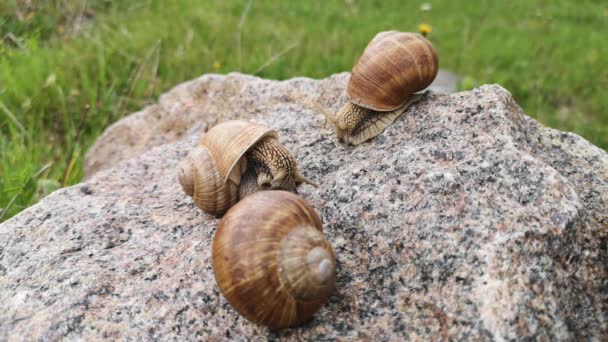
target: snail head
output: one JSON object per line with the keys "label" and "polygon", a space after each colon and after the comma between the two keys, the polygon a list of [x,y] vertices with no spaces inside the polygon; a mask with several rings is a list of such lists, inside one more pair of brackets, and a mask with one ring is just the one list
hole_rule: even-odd
{"label": "snail head", "polygon": [[287,172],[281,169],[277,174],[273,176],[269,174],[260,174],[258,178],[258,185],[259,189],[264,190],[283,190],[288,191],[293,193],[297,193],[297,187],[304,183],[312,185],[318,188],[318,185],[305,177],[298,171],[294,172]]}

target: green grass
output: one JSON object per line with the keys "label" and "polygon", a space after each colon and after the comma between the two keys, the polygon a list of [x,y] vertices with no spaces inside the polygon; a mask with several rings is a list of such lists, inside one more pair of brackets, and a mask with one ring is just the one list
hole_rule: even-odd
{"label": "green grass", "polygon": [[155,1],[68,0],[38,1],[10,0],[0,6],[0,38],[4,37],[0,46],[0,209],[0,221],[17,213],[57,187],[78,183],[82,177],[81,165],[86,151],[108,124],[155,101],[158,95],[179,83],[205,73],[239,71],[274,79],[302,76],[322,78],[334,73],[349,70],[371,37],[378,31],[392,29],[415,32],[422,21],[432,26],[431,40],[438,50],[441,67],[465,76],[464,88],[487,83],[498,83],[510,90],[527,113],[549,126],[576,132],[603,148],[608,148],[608,58],[608,4],[601,1],[518,1],[510,2],[430,1],[432,9],[426,12],[419,10],[422,2],[386,1],[330,1],[323,5],[306,1],[293,2],[253,1],[247,11],[247,1]]}

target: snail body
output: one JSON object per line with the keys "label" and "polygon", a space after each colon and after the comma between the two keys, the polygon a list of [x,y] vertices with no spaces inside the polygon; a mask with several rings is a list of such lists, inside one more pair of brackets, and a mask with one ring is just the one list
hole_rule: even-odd
{"label": "snail body", "polygon": [[413,93],[423,90],[431,84],[438,72],[438,58],[435,50],[429,41],[419,34],[390,31],[385,31],[377,34],[368,45],[353,68],[347,87],[347,95],[349,100],[338,112],[333,120],[336,126],[336,132],[339,140],[351,145],[357,145],[378,135],[411,105],[422,97]]}
{"label": "snail body", "polygon": [[277,329],[298,325],[311,319],[313,315],[326,301],[334,288],[336,274],[335,257],[330,245],[323,236],[321,220],[314,210],[303,200],[291,193],[283,191],[261,191],[247,197],[231,208],[221,220],[214,238],[212,255],[215,278],[222,293],[233,308],[250,321]]}
{"label": "snail body", "polygon": [[296,193],[296,187],[303,183],[307,183],[316,186],[318,185],[305,178],[297,169],[297,163],[293,157],[286,148],[278,143],[277,140],[270,137],[265,137],[251,149],[247,153],[247,159],[251,166],[256,170],[257,176],[258,188],[274,190],[279,189],[290,191]]}
{"label": "snail body", "polygon": [[242,199],[251,194],[258,191],[257,175],[255,169],[249,168],[242,176],[240,185],[239,186],[239,193],[238,198]]}
{"label": "snail body", "polygon": [[221,216],[240,199],[256,191],[271,189],[281,189],[296,192],[296,187],[303,183],[317,185],[303,176],[298,170],[296,161],[286,148],[278,143],[278,133],[261,125],[239,120],[233,120],[221,123],[212,128],[201,138],[201,142],[180,164],[178,168],[178,179],[185,193],[192,197],[196,205],[206,212],[217,216]]}

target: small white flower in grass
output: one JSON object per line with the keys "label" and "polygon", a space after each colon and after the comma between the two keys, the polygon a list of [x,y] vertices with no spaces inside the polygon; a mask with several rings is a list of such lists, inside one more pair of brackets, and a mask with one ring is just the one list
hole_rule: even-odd
{"label": "small white flower in grass", "polygon": [[47,88],[54,85],[56,82],[56,75],[53,73],[51,73],[47,78],[45,82],[44,87]]}
{"label": "small white flower in grass", "polygon": [[31,100],[28,96],[22,103],[21,106],[23,110],[29,110],[31,108],[32,104]]}
{"label": "small white flower in grass", "polygon": [[432,9],[432,5],[429,3],[422,3],[420,6],[420,10],[424,12],[427,12],[431,10]]}

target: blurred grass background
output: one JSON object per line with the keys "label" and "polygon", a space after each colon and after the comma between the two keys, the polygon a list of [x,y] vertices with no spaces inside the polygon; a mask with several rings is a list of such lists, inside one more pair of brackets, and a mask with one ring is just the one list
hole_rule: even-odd
{"label": "blurred grass background", "polygon": [[155,0],[134,1],[104,0],[4,0],[0,5],[0,219],[5,220],[57,188],[79,182],[82,177],[81,165],[86,150],[110,123],[155,101],[157,96],[179,83],[206,73],[225,73],[239,71],[273,79],[285,79],[297,76],[323,78],[335,73],[349,70],[371,37],[383,30],[418,31],[422,23],[431,29],[429,38],[438,50],[441,67],[463,76],[461,90],[487,83],[498,83],[507,88],[528,114],[549,126],[578,133],[603,149],[608,147],[608,4],[604,1],[462,1],[446,0],[422,1],[366,1],[348,0],[319,2]]}

